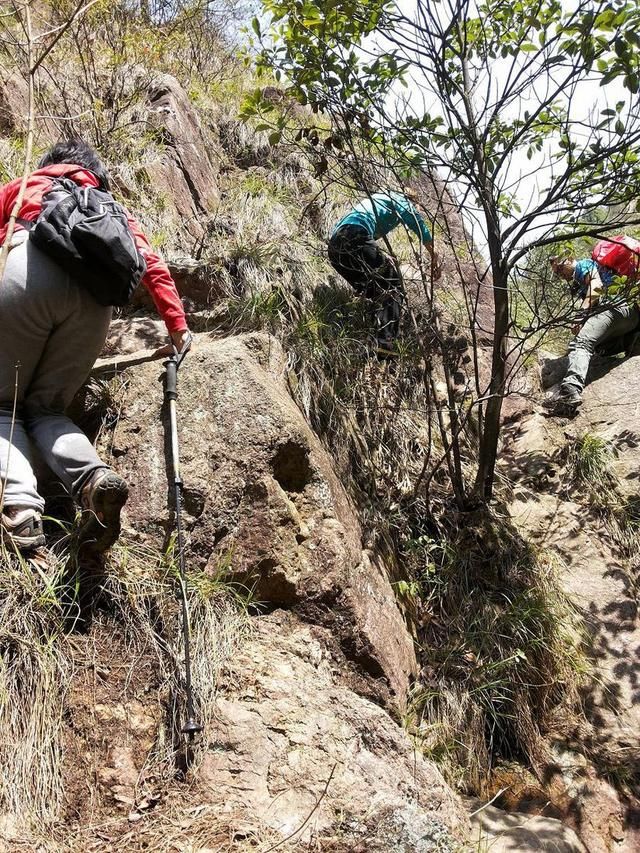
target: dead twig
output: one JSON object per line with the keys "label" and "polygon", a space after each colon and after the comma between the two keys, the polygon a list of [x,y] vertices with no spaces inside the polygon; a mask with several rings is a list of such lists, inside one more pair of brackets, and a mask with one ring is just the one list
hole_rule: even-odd
{"label": "dead twig", "polygon": [[319,807],[326,795],[330,783],[334,775],[337,766],[337,762],[334,764],[328,777],[322,792],[309,814],[298,828],[275,844],[267,848],[263,853],[268,853],[280,847],[297,835],[303,830]]}

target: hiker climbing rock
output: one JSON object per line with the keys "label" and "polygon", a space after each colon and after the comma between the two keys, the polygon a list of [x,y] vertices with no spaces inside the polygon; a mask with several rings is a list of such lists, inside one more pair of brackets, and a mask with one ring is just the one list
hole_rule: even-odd
{"label": "hiker climbing rock", "polygon": [[[561,384],[559,396],[554,403],[558,414],[573,414],[580,405],[590,362],[594,352],[605,343],[612,352],[620,352],[628,342],[625,338],[636,330],[640,321],[640,313],[634,300],[625,296],[625,288],[636,279],[640,254],[640,242],[622,236],[601,241],[595,246],[591,258],[577,259],[552,257],[550,262],[553,273],[572,284],[572,291],[582,299],[580,314],[573,327],[574,337],[569,346],[569,362],[566,374]],[[620,292],[616,292],[616,283],[621,283]]]}
{"label": "hiker climbing rock", "polygon": [[[98,552],[108,549],[120,534],[120,513],[128,495],[128,484],[99,458],[92,443],[64,412],[89,373],[104,344],[114,304],[121,304],[127,293],[126,269],[131,269],[134,281],[142,279],[167,327],[171,341],[170,350],[186,351],[191,339],[180,298],[166,264],[152,250],[138,223],[108,195],[110,178],[96,152],[80,139],[56,143],[26,180],[26,189],[17,217],[0,286],[0,530],[3,539],[24,552],[45,544],[41,515],[44,505],[32,467],[31,441],[82,509],[80,538]],[[90,264],[82,253],[66,264],[60,244],[73,234],[77,186],[89,208],[93,202],[107,212],[101,220],[105,233],[92,233],[90,224],[84,233],[85,244],[104,254],[101,261]],[[4,243],[22,179],[17,179],[0,188],[0,246]],[[107,292],[123,268],[124,295]],[[33,239],[40,230],[54,247],[40,248],[42,238]],[[107,268],[109,275],[100,279],[99,270]],[[73,255],[77,248],[72,245],[66,253]]]}
{"label": "hiker climbing rock", "polygon": [[398,333],[401,312],[402,286],[401,275],[396,262],[381,249],[376,240],[385,236],[402,223],[416,235],[431,256],[434,279],[440,278],[441,270],[440,261],[433,247],[432,236],[424,220],[408,196],[413,194],[387,191],[376,193],[360,201],[335,226],[328,244],[328,253],[330,261],[335,270],[346,279],[356,292],[364,295],[376,303],[376,334],[379,356],[386,357],[394,354],[394,343]]}

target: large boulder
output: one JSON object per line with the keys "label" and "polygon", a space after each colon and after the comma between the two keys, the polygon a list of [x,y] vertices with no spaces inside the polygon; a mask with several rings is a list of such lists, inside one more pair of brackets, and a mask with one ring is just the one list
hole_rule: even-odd
{"label": "large boulder", "polygon": [[[417,667],[412,639],[398,608],[384,565],[375,555],[363,549],[361,529],[353,506],[332,468],[332,462],[289,395],[286,382],[286,360],[279,344],[267,335],[257,334],[216,341],[201,334],[179,374],[179,412],[185,524],[188,532],[190,563],[214,575],[223,572],[251,587],[255,598],[266,609],[281,607],[292,609],[309,622],[329,628],[332,643],[347,656],[363,679],[361,690],[400,711]],[[108,442],[119,469],[132,485],[126,518],[135,536],[156,547],[166,542],[174,524],[164,449],[168,445],[166,415],[162,407],[161,366],[150,362],[126,373],[127,388],[120,421]]]}
{"label": "large boulder", "polygon": [[[26,77],[10,61],[0,65],[0,137],[7,137],[7,143],[12,136],[26,134],[28,125],[29,105],[29,89]],[[34,139],[36,146],[41,147],[49,145],[58,139],[60,134],[54,119],[48,116],[39,116],[35,128]]]}
{"label": "large boulder", "polygon": [[587,432],[598,435],[609,442],[615,454],[611,467],[619,481],[619,489],[628,498],[640,500],[640,427],[638,421],[638,408],[640,397],[640,357],[598,359],[590,371],[590,382],[584,395],[584,402],[576,419],[572,424],[572,430],[579,434]]}
{"label": "large boulder", "polygon": [[586,420],[586,413],[580,415],[580,425],[545,417],[538,412],[507,432],[509,441],[502,460],[502,470],[508,473],[514,485],[511,514],[515,522],[539,547],[559,555],[558,568],[562,584],[584,615],[597,674],[585,698],[595,728],[590,732],[591,745],[620,754],[621,749],[629,755],[640,755],[640,711],[637,675],[640,658],[640,630],[637,626],[637,602],[622,550],[605,518],[598,511],[592,512],[571,494],[572,485],[565,467],[563,449],[569,442],[588,431],[597,432],[598,424]]}
{"label": "large boulder", "polygon": [[[217,674],[215,710],[187,760],[188,785],[172,784],[157,762],[163,755],[153,743],[162,725],[152,658],[144,654],[132,658],[132,648],[108,626],[94,626],[90,636],[78,638],[64,718],[65,849],[92,849],[96,823],[101,822],[100,850],[233,850],[268,849],[267,840],[285,850],[311,848],[339,853],[449,853],[460,850],[469,830],[465,809],[433,764],[424,759],[406,734],[381,707],[354,692],[347,662],[334,649],[329,630],[305,623],[293,613],[281,610],[251,618],[250,630]],[[0,817],[6,848],[0,839],[1,853],[13,851],[20,836],[18,821],[5,825]],[[235,632],[228,620],[237,618],[228,613],[218,623],[217,632]],[[226,642],[221,639],[220,648],[209,649],[214,661]],[[91,667],[82,664],[90,654]]]}
{"label": "large boulder", "polygon": [[553,853],[589,853],[574,831],[559,820],[547,817],[515,812],[508,813],[490,805],[484,805],[478,801],[472,801],[474,808],[472,814],[473,838],[477,841],[478,849],[490,849],[492,853],[537,853],[541,851],[553,851]]}
{"label": "large boulder", "polygon": [[[416,668],[412,639],[397,606],[383,562],[364,548],[356,511],[333,470],[332,462],[287,392],[285,355],[277,341],[262,333],[215,341],[202,333],[178,374],[178,411],[188,565],[226,582],[236,580],[253,587],[256,604],[251,609],[250,630],[218,679],[215,713],[201,742],[198,761],[191,771],[198,794],[198,809],[217,808],[235,836],[259,837],[265,830],[293,846],[313,843],[337,853],[423,853],[458,850],[469,829],[464,808],[433,764],[425,760],[397,722]],[[164,451],[169,445],[158,361],[127,369],[120,421],[105,442],[132,488],[126,512],[125,538],[132,546],[159,548],[166,543],[175,525],[170,473]],[[99,778],[103,797],[139,814],[139,788],[151,789],[143,757],[130,746],[135,733],[127,728],[103,758]],[[121,699],[124,724],[135,709],[136,696]]]}
{"label": "large boulder", "polygon": [[168,342],[168,334],[163,321],[147,316],[136,316],[138,317],[119,318],[112,321],[102,353],[102,357],[120,356],[146,350],[151,353]]}
{"label": "large boulder", "polygon": [[435,767],[416,752],[406,734],[393,722],[385,711],[353,692],[337,659],[328,651],[332,645],[328,630],[303,624],[295,615],[280,611],[256,620],[254,635],[234,661],[232,674],[220,695],[213,743],[202,764],[199,778],[204,790],[216,797],[222,788],[226,793],[227,812],[248,812],[253,818],[301,844],[321,838],[327,844],[318,848],[348,853],[421,853],[459,849],[452,836],[464,837],[468,826],[460,800],[454,796]]}
{"label": "large boulder", "polygon": [[14,67],[0,67],[0,134],[7,135],[25,131],[28,123],[28,85],[25,79]]}
{"label": "large boulder", "polygon": [[[640,801],[637,783],[631,782],[624,797],[613,788],[607,777],[614,773],[624,776],[637,766],[640,755],[640,628],[638,622],[636,516],[639,498],[640,434],[637,424],[637,398],[640,388],[636,358],[620,359],[594,359],[578,414],[572,419],[551,417],[541,409],[507,426],[500,470],[512,483],[511,514],[515,522],[537,547],[556,554],[560,581],[582,615],[594,671],[581,696],[589,723],[578,735],[579,747],[591,760],[574,787],[573,801],[582,840],[590,851],[637,850],[640,843],[637,828],[624,816],[636,812]],[[593,460],[595,475],[601,467],[601,483],[589,489],[574,480],[568,461],[570,447],[577,448],[586,436],[604,440],[608,449],[601,461]],[[548,386],[562,376],[561,361],[543,362],[543,383]]]}

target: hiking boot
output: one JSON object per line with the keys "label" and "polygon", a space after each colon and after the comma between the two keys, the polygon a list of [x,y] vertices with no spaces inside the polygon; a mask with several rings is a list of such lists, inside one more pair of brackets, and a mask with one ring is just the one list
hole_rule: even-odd
{"label": "hiking boot", "polygon": [[112,546],[118,538],[121,530],[120,513],[128,497],[128,485],[122,477],[110,469],[98,469],[89,479],[81,491],[82,518],[79,533],[80,542],[91,547],[95,552],[103,552]]}
{"label": "hiking boot", "polygon": [[575,386],[569,385],[562,385],[560,391],[559,400],[561,401],[566,405],[575,408],[579,407],[582,403],[582,394]]}
{"label": "hiking boot", "polygon": [[582,403],[582,396],[580,391],[574,386],[561,386],[558,396],[549,400],[544,406],[549,409],[552,416],[565,417],[574,417],[578,409]]}
{"label": "hiking boot", "polygon": [[0,515],[1,536],[4,541],[10,543],[16,550],[25,552],[34,550],[45,545],[45,539],[41,515],[38,511],[30,507],[9,506]]}

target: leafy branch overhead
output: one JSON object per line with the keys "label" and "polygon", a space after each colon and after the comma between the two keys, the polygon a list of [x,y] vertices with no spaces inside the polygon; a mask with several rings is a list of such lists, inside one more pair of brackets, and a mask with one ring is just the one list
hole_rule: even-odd
{"label": "leafy branch overhead", "polygon": [[[637,95],[640,84],[640,7],[617,0],[579,0],[570,6],[553,0],[417,1],[412,4],[377,0],[361,3],[312,0],[263,0],[268,19],[267,29],[256,19],[253,30],[259,69],[286,84],[286,95],[327,119],[326,138],[357,139],[398,175],[429,172],[444,182],[449,197],[464,216],[472,241],[485,247],[488,262],[479,279],[492,285],[494,315],[491,378],[472,404],[477,413],[480,437],[478,470],[470,499],[491,497],[499,436],[502,400],[507,392],[513,324],[509,294],[517,285],[520,266],[537,250],[577,239],[624,231],[640,223],[640,115]],[[280,116],[272,138],[279,141],[288,125]],[[260,115],[261,99],[257,93],[248,114]],[[604,230],[596,214],[604,209],[610,213]],[[348,156],[358,158],[353,144]]]}
{"label": "leafy branch overhead", "polygon": [[[254,32],[261,47],[258,65],[288,82],[288,92],[302,103],[331,114],[333,119],[358,126],[364,135],[402,155],[408,168],[441,167],[471,192],[471,198],[481,210],[492,204],[500,216],[510,218],[510,248],[519,243],[534,217],[552,217],[575,230],[578,210],[619,202],[637,202],[640,178],[636,146],[640,139],[640,122],[633,94],[638,93],[640,12],[633,4],[579,2],[575,9],[567,9],[557,2],[489,2],[477,6],[465,0],[454,3],[418,3],[414,14],[391,2],[364,3],[267,0],[264,5],[271,18],[267,34],[255,19]],[[513,192],[511,166],[516,155],[529,159],[533,171],[544,158],[544,180],[539,176],[536,196],[524,210]],[[597,102],[598,88],[616,83],[616,106]]]}

